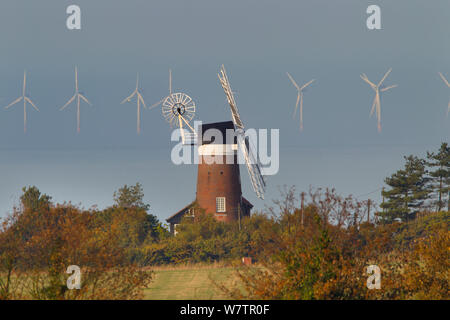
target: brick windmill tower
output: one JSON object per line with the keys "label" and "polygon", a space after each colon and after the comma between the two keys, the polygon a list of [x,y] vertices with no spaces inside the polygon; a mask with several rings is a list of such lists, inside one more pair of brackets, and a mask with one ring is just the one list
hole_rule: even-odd
{"label": "brick windmill tower", "polygon": [[[212,123],[202,125],[201,132],[197,139],[199,158],[196,200],[167,219],[172,233],[176,234],[176,227],[181,221],[183,217],[194,217],[199,208],[208,214],[212,214],[218,221],[229,222],[236,221],[250,215],[250,211],[253,205],[242,196],[242,192],[238,156],[238,150],[242,152],[249,174],[253,188],[259,198],[264,199],[265,180],[261,172],[261,166],[257,156],[252,151],[249,140],[245,136],[244,126],[240,118],[228,78],[223,65],[218,76],[231,109],[232,121]],[[178,112],[184,108],[178,107],[173,113]],[[197,133],[189,126],[193,134]],[[176,122],[182,124],[183,120]]]}

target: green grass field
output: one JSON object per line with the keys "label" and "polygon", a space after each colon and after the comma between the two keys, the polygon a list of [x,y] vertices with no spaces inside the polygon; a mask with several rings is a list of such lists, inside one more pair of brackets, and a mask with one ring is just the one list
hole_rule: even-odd
{"label": "green grass field", "polygon": [[214,278],[214,282],[227,286],[233,286],[238,282],[233,267],[225,267],[221,265],[209,264],[211,265],[185,265],[175,266],[153,267],[149,268],[153,273],[153,278],[149,287],[144,290],[144,299],[149,300],[207,300],[230,299],[210,280]]}
{"label": "green grass field", "polygon": [[236,281],[236,277],[233,272],[233,268],[229,267],[214,267],[184,266],[182,267],[162,268],[154,270],[154,279],[148,289],[145,289],[145,295],[144,299],[157,300],[187,300],[228,299],[211,281],[212,278],[216,283],[231,284]]}

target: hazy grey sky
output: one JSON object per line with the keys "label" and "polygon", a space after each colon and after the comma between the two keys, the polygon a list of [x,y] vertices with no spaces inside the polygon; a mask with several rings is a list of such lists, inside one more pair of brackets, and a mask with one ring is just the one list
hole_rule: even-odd
{"label": "hazy grey sky", "polygon": [[[28,134],[23,133],[23,111],[20,106],[10,110],[0,110],[0,215],[5,214],[19,199],[21,186],[35,185],[59,202],[69,200],[87,207],[96,204],[103,207],[112,203],[112,193],[123,184],[142,183],[154,213],[163,220],[195,198],[196,166],[175,166],[170,161],[170,130],[158,109],[142,112],[142,135],[136,136],[136,104],[119,105],[134,87],[136,72],[140,72],[145,101],[150,105],[167,94],[167,71],[172,67],[174,88],[190,95],[197,104],[197,119],[209,122],[231,120],[230,112],[217,76],[220,65],[225,64],[234,90],[242,118],[248,128],[280,128],[280,173],[268,179],[267,201],[259,201],[252,192],[245,166],[241,168],[244,195],[260,209],[278,194],[277,185],[296,185],[299,190],[305,190],[310,186],[334,186],[341,193],[363,194],[380,188],[384,178],[402,165],[402,156],[410,153],[424,155],[425,151],[437,149],[441,141],[449,141],[450,121],[445,115],[450,93],[436,73],[441,70],[450,79],[449,0],[419,1],[408,0],[386,1],[336,0],[280,1],[144,0],[48,1],[1,0],[0,8],[0,105],[7,105],[20,95],[23,70],[28,70],[28,93],[42,112],[29,111]],[[400,86],[384,94],[382,102],[382,134],[376,132],[376,118],[368,118],[374,91],[358,77],[364,71],[372,81],[378,81],[390,66],[394,69],[385,83]],[[297,94],[286,76],[286,70],[301,84],[315,77],[316,81],[305,94],[304,131],[300,134],[297,121],[291,118]],[[81,134],[76,135],[76,117],[74,105],[63,112],[57,111],[74,93],[74,65],[79,69],[80,89],[95,106],[82,105]],[[71,4],[80,5],[82,12],[82,31],[69,31],[66,27],[66,7]],[[382,11],[382,30],[369,31],[366,27],[366,9],[369,4],[378,4]]]}

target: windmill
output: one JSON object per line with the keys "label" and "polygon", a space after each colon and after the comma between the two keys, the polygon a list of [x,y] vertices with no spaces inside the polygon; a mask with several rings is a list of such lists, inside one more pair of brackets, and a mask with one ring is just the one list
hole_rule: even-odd
{"label": "windmill", "polygon": [[76,98],[77,100],[77,133],[81,132],[80,131],[80,99],[84,100],[87,104],[92,105],[88,100],[83,94],[79,92],[78,81],[78,76],[77,67],[75,67],[75,93],[72,98],[70,98],[66,104],[62,107],[61,106],[60,111],[64,110],[67,106],[71,104]]}
{"label": "windmill", "polygon": [[131,95],[124,99],[121,103],[122,105],[126,102],[130,102],[132,98],[136,95],[137,97],[137,134],[140,134],[141,126],[140,127],[141,119],[141,112],[140,107],[141,109],[141,102],[145,109],[146,105],[143,98],[139,88],[139,74],[137,75],[136,84],[136,88],[132,93]]}
{"label": "windmill", "polygon": [[377,114],[378,126],[377,124],[378,132],[381,132],[381,93],[385,92],[393,88],[397,87],[397,85],[393,85],[386,87],[382,87],[382,85],[385,80],[392,70],[392,68],[390,68],[383,77],[377,85],[371,82],[368,78],[364,73],[360,76],[362,80],[363,80],[370,85],[375,92],[375,96],[370,114],[371,117],[376,109]]}
{"label": "windmill", "polygon": [[297,84],[290,74],[287,71],[287,75],[293,84],[296,88],[298,92],[296,104],[293,115],[294,119],[300,102],[300,111],[299,109],[300,117],[300,131],[304,130],[303,129],[303,90],[315,81],[314,79],[305,84],[301,87]]}
{"label": "windmill", "polygon": [[34,104],[31,100],[26,94],[26,71],[24,71],[23,87],[22,94],[20,97],[5,107],[6,110],[23,100],[24,120],[24,133],[26,133],[27,127],[27,111],[26,106],[28,102],[36,111],[40,111],[39,110]]}
{"label": "windmill", "polygon": [[191,97],[184,93],[180,92],[172,93],[172,73],[169,68],[169,95],[148,108],[151,109],[156,107],[162,103],[162,114],[164,118],[170,125],[170,127],[179,127],[181,132],[182,142],[186,144],[193,144],[196,140],[196,130],[191,126],[190,121],[194,118],[196,106],[195,103]]}
{"label": "windmill", "polygon": [[[195,201],[185,207],[166,219],[170,227],[170,232],[176,235],[178,225],[183,222],[184,218],[194,218],[200,213],[210,214],[220,222],[241,222],[242,218],[249,217],[253,206],[242,194],[240,171],[240,165],[238,159],[238,148],[242,152],[248,169],[252,185],[258,197],[264,199],[265,180],[261,172],[261,166],[251,146],[249,139],[245,137],[245,127],[240,117],[224,66],[222,66],[218,75],[231,109],[232,121],[225,121],[203,124],[198,127],[197,152],[198,150],[197,185]],[[177,108],[171,110],[172,114],[167,119],[173,122],[179,122],[179,112]],[[172,99],[176,99],[170,91]],[[169,100],[168,96],[164,103]],[[233,138],[229,139],[231,133]]]}
{"label": "windmill", "polygon": [[261,166],[258,155],[253,153],[254,149],[251,148],[249,139],[245,135],[245,130],[244,125],[240,117],[231,87],[223,64],[218,75],[221,84],[224,90],[231,110],[232,118],[235,128],[239,148],[244,156],[245,161],[253,188],[258,198],[264,199],[264,195],[266,183],[261,171]]}
{"label": "windmill", "polygon": [[[449,88],[450,88],[450,84],[449,83],[442,73],[439,72],[439,74],[441,78],[447,86]],[[447,117],[450,110],[450,102],[449,100],[447,112]]]}

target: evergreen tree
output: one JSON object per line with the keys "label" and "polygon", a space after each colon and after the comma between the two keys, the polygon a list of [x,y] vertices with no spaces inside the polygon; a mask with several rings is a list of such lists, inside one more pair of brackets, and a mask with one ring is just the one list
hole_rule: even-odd
{"label": "evergreen tree", "polygon": [[45,194],[42,194],[36,186],[31,186],[29,187],[23,187],[22,189],[23,193],[20,198],[22,204],[24,208],[25,209],[29,209],[33,211],[35,211],[44,206],[44,207],[49,208],[50,204],[51,197]]}
{"label": "evergreen tree", "polygon": [[450,210],[449,188],[450,182],[450,148],[447,143],[442,143],[440,148],[437,153],[433,153],[427,152],[428,164],[431,168],[435,168],[435,170],[430,172],[432,188],[436,190],[436,196],[437,198],[436,203],[438,211],[441,211],[445,206],[445,202],[444,198],[447,197],[447,210]]}
{"label": "evergreen tree", "polygon": [[380,205],[384,210],[380,214],[384,222],[391,222],[398,218],[404,221],[413,218],[428,197],[430,192],[428,185],[429,179],[426,175],[425,161],[415,156],[411,155],[407,157],[404,157],[406,161],[404,169],[399,170],[395,173],[385,179],[385,183],[391,188],[382,192],[382,194],[387,200]]}

